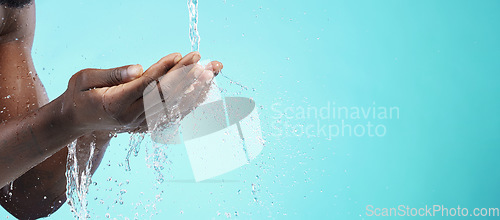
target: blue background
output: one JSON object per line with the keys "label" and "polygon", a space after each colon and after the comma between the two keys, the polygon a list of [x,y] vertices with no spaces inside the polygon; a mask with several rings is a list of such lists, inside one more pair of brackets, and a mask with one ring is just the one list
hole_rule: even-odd
{"label": "blue background", "polygon": [[[151,142],[144,140],[139,156],[131,159],[131,171],[126,172],[124,166],[130,135],[122,134],[112,141],[90,188],[88,207],[93,218],[141,219],[190,218],[293,218],[365,219],[367,205],[390,208],[405,205],[417,208],[441,204],[448,208],[465,207],[471,213],[473,208],[500,208],[499,171],[500,91],[500,33],[498,27],[500,2],[495,0],[473,1],[390,0],[376,1],[353,1],[199,0],[199,27],[202,59],[221,60],[224,64],[223,74],[248,88],[244,89],[219,76],[219,85],[226,89],[225,94],[252,97],[258,105],[266,145],[261,155],[249,165],[206,182],[194,183],[184,180],[193,179],[185,149],[174,145],[164,150],[168,156],[163,172],[165,181],[158,185],[155,173],[145,160],[147,148],[151,152]],[[47,0],[37,2],[37,24],[33,54],[35,65],[51,100],[63,93],[72,74],[84,68],[107,68],[138,63],[146,68],[162,57],[173,52],[187,53],[190,49],[187,5],[185,1],[64,1]],[[299,117],[295,114],[282,115],[286,109],[324,108],[328,102],[350,107],[395,106],[399,108],[399,118],[349,120],[354,124],[383,124],[387,131],[383,137],[355,136],[339,136],[330,139],[321,135],[307,135],[303,126],[322,124],[338,124],[339,120],[331,118]],[[66,204],[50,219],[71,219],[72,215]],[[10,217],[6,211],[0,209],[0,217]]]}

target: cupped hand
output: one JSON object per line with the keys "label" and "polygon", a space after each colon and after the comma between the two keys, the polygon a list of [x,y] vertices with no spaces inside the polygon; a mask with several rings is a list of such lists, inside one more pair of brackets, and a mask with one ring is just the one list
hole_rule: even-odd
{"label": "cupped hand", "polygon": [[71,122],[78,128],[85,131],[104,130],[109,130],[117,132],[140,130],[144,130],[145,124],[145,109],[143,96],[149,85],[155,82],[163,84],[164,92],[169,97],[170,102],[167,106],[171,112],[184,110],[175,110],[180,106],[193,110],[204,99],[204,95],[208,90],[207,83],[222,69],[222,64],[216,61],[212,62],[205,68],[200,68],[197,63],[200,59],[199,52],[193,52],[183,57],[178,53],[169,54],[143,72],[142,65],[132,65],[109,69],[84,69],[75,74],[69,81],[68,88],[62,96],[63,104],[61,111],[67,113]]}
{"label": "cupped hand", "polygon": [[217,61],[213,61],[204,67],[199,64],[193,63],[189,65],[179,65],[171,69],[168,74],[151,83],[144,92],[143,100],[144,104],[146,121],[143,122],[140,131],[144,131],[147,123],[148,130],[154,130],[160,127],[170,127],[170,130],[175,131],[178,126],[181,119],[197,107],[204,101],[211,86],[213,77],[218,74],[223,67],[221,63]]}

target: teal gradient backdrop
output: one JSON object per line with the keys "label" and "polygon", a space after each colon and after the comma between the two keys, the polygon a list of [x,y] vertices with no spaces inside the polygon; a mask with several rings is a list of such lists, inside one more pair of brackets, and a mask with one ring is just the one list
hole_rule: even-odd
{"label": "teal gradient backdrop", "polygon": [[[218,81],[225,95],[252,97],[258,105],[266,144],[261,155],[249,165],[209,181],[198,183],[186,181],[193,178],[185,149],[181,146],[169,146],[165,151],[168,156],[164,172],[165,182],[158,184],[153,170],[144,159],[152,144],[146,140],[142,143],[140,155],[131,159],[131,171],[125,171],[124,166],[130,135],[122,134],[112,141],[90,188],[89,203],[92,218],[141,219],[185,218],[189,219],[238,217],[244,219],[281,218],[300,219],[367,219],[366,206],[388,208],[404,205],[417,208],[441,204],[447,208],[466,207],[471,214],[473,208],[500,208],[500,159],[500,115],[500,30],[500,2],[495,0],[473,1],[390,0],[376,1],[357,0],[353,1],[199,0],[199,30],[201,37],[200,51],[203,59],[221,60],[224,64],[223,74],[248,88],[244,89],[220,75]],[[66,1],[45,0],[37,2],[37,26],[33,54],[35,65],[51,100],[63,93],[71,75],[84,68],[107,68],[138,63],[146,68],[163,56],[173,52],[187,53],[190,49],[187,5],[185,1],[100,1],[96,0]],[[342,124],[342,119],[311,114],[301,115],[300,110],[313,112],[329,106],[359,109],[396,107],[400,114],[392,119],[348,117],[344,121],[353,127],[370,123],[383,126],[386,132],[381,136],[357,135],[339,135],[329,138],[324,128]],[[69,219],[73,216],[66,205],[49,219]],[[14,218],[2,209],[0,217]]]}

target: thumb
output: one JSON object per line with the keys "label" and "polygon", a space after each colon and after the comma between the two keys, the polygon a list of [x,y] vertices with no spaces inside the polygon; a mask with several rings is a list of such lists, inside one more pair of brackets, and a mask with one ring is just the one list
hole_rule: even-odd
{"label": "thumb", "polygon": [[118,85],[129,82],[141,76],[143,72],[143,69],[141,65],[137,64],[138,65],[129,65],[115,68],[107,69],[87,69],[82,71],[82,82],[84,86],[90,88],[94,88],[109,87]]}

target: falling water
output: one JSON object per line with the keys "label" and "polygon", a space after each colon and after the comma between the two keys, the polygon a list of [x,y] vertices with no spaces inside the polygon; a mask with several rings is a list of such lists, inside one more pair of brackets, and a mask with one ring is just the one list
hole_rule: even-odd
{"label": "falling water", "polygon": [[[148,154],[148,148],[146,148],[146,156],[147,166],[154,169],[156,173],[157,177],[157,182],[161,184],[164,180],[164,175],[163,173],[165,168],[164,164],[166,164],[168,160],[168,156],[166,154],[166,146],[162,145],[163,144],[154,143],[152,147],[152,154]],[[189,12],[189,35],[191,46],[191,51],[199,51],[200,38],[197,26],[198,24],[198,0],[188,0],[187,4]],[[142,136],[132,135],[130,143],[130,149],[127,156],[126,160],[127,164],[127,170],[130,170],[129,161],[130,156],[133,152],[136,157],[139,150],[140,143],[144,137],[142,134]],[[158,127],[160,123],[159,122],[153,127]],[[179,117],[172,117],[172,116],[168,118],[181,118]],[[174,122],[173,124],[178,124],[178,122]]]}
{"label": "falling water", "polygon": [[189,34],[191,45],[191,51],[199,51],[200,38],[197,26],[198,24],[198,0],[188,0],[189,20],[190,20],[189,27]]}
{"label": "falling water", "polygon": [[125,161],[126,159],[126,171],[130,171],[131,170],[130,165],[130,157],[132,154],[132,152],[134,156],[137,157],[140,150],[140,145],[143,140],[145,136],[145,133],[133,133],[130,138],[129,146],[130,148],[128,152]]}
{"label": "falling water", "polygon": [[146,160],[148,168],[153,168],[155,172],[156,176],[156,179],[157,183],[163,183],[164,181],[165,172],[170,170],[170,167],[166,166],[164,166],[170,163],[168,160],[167,151],[168,147],[164,145],[159,143],[153,143],[152,148],[152,155],[148,150],[148,148],[146,148]]}
{"label": "falling water", "polygon": [[[199,51],[200,40],[200,36],[198,30],[198,0],[188,0],[189,20],[190,21],[189,26],[189,34],[191,45],[191,51]],[[240,87],[244,90],[248,90],[248,87],[247,87],[236,81],[227,76],[221,72],[222,73],[219,73],[222,77],[228,80],[232,85],[233,83],[236,85]]]}
{"label": "falling water", "polygon": [[[200,38],[199,33],[197,28],[198,22],[198,0],[188,0],[189,20],[189,35],[191,46],[191,51],[199,51]],[[164,151],[164,146],[160,146],[159,144],[153,144],[153,154],[147,156],[148,167],[153,167],[157,174],[157,182],[163,182],[163,177],[162,170],[164,169],[163,162],[167,161],[167,157]],[[131,171],[130,162],[130,156],[132,155],[137,156],[139,152],[140,148],[140,144],[144,138],[144,134],[132,134],[130,140],[129,147],[130,147],[125,160],[126,162],[126,171]],[[146,147],[146,153],[149,151]]]}
{"label": "falling water", "polygon": [[78,156],[82,156],[77,154],[77,139],[68,146],[68,150],[66,174],[67,183],[66,188],[66,194],[71,210],[77,220],[86,219],[90,218],[87,208],[88,203],[87,198],[88,188],[91,182],[91,172],[93,155],[94,155],[95,144],[93,141],[90,145],[90,151],[89,155],[88,160],[85,165],[85,170],[80,171],[80,168],[78,164]]}

